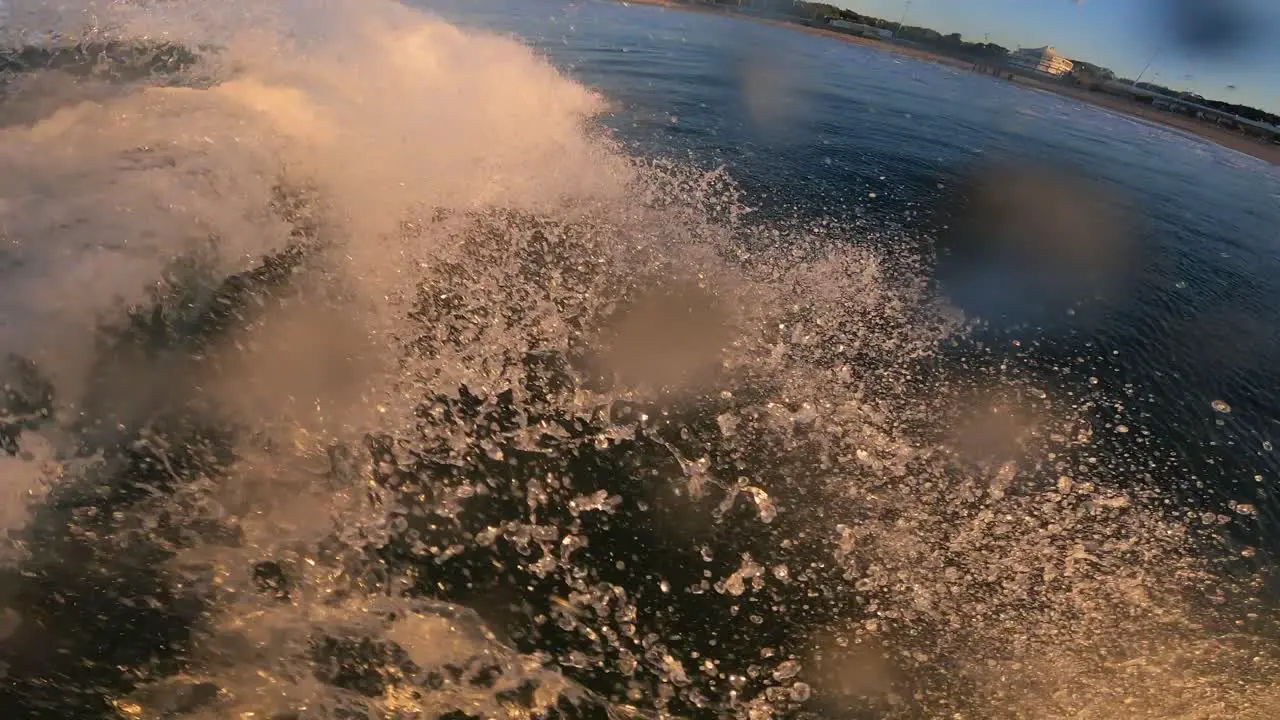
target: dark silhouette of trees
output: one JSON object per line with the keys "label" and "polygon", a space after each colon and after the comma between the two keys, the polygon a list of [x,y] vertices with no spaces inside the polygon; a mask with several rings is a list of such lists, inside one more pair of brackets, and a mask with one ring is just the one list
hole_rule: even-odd
{"label": "dark silhouette of trees", "polygon": [[1200,103],[1219,111],[1230,113],[1252,121],[1268,123],[1280,127],[1280,116],[1257,108],[1215,100],[1204,100]]}

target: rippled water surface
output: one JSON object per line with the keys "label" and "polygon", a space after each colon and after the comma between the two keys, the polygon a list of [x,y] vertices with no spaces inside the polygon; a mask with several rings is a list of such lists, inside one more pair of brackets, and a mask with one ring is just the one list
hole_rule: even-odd
{"label": "rippled water surface", "polygon": [[[1280,171],[1266,163],[1179,132],[983,76],[740,18],[593,2],[574,4],[426,3],[459,22],[510,32],[544,53],[573,77],[602,90],[616,105],[606,123],[641,151],[692,159],[707,167],[727,167],[759,212],[837,217],[891,244],[904,235],[932,242],[945,233],[947,201],[975,165],[987,160],[1048,164],[1054,173],[1077,172],[1132,215],[1131,258],[1137,269],[1125,285],[1101,294],[1080,290],[1070,298],[1091,307],[1047,314],[1030,310],[1019,292],[974,306],[1006,338],[1037,347],[1033,354],[1058,366],[1083,356],[1099,381],[1126,391],[1149,432],[1170,441],[1167,450],[1182,457],[1187,481],[1201,489],[1269,507],[1266,535],[1277,534],[1276,455],[1263,447],[1280,431],[1280,381],[1272,361],[1280,351],[1280,243],[1274,230],[1280,222]],[[993,270],[992,286],[1019,284],[1006,270]],[[1213,400],[1225,400],[1234,410],[1228,417],[1213,412]],[[754,75],[778,78],[761,91]],[[1090,240],[1068,234],[1064,243]]]}

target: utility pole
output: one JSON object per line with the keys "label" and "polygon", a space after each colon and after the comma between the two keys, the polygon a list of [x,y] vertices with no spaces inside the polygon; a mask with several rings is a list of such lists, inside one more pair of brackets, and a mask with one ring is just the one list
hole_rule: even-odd
{"label": "utility pole", "polygon": [[911,7],[912,0],[906,0],[904,7],[904,11],[901,18],[899,22],[899,32],[905,26],[905,22]]}
{"label": "utility pole", "polygon": [[1142,78],[1160,53],[1162,48],[1157,47],[1135,81],[1135,85],[1142,80]]}

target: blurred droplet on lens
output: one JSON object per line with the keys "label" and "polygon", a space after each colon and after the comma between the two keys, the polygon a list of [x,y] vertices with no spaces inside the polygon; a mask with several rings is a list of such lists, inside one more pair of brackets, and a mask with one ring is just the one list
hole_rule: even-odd
{"label": "blurred droplet on lens", "polygon": [[1026,313],[1054,309],[1122,288],[1139,249],[1129,216],[1117,197],[1091,181],[1063,168],[1011,164],[979,168],[960,184],[943,211],[948,223],[938,239],[939,278],[947,295],[967,312],[987,318],[1026,318]]}
{"label": "blurred droplet on lens", "polygon": [[1259,38],[1259,23],[1262,18],[1256,17],[1249,4],[1238,0],[1160,0],[1161,19],[1169,40],[1181,50],[1193,55],[1225,55],[1239,51]]}
{"label": "blurred droplet on lens", "polygon": [[772,53],[761,47],[744,44],[738,56],[735,70],[742,101],[750,121],[759,128],[771,132],[781,132],[790,124],[804,117],[806,113],[800,81],[806,76],[794,57]]}

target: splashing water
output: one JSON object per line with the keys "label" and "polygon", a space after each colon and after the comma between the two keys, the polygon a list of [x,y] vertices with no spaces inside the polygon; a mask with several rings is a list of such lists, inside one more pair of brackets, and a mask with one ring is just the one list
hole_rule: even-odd
{"label": "splashing water", "polygon": [[363,718],[458,717],[684,717],[1271,718],[1280,702],[1280,648],[1253,575],[1226,561],[1215,529],[1226,520],[1169,505],[1153,466],[1105,458],[1093,433],[1099,391],[1056,392],[965,343],[963,322],[929,293],[928,258],[879,251],[833,226],[746,222],[730,179],[628,157],[591,126],[605,103],[512,41],[464,31],[396,5],[286,3],[260,8],[117,4],[93,13],[11,2],[0,90],[0,226],[4,349],[16,353],[4,375],[0,596],[0,705],[23,717]]}

